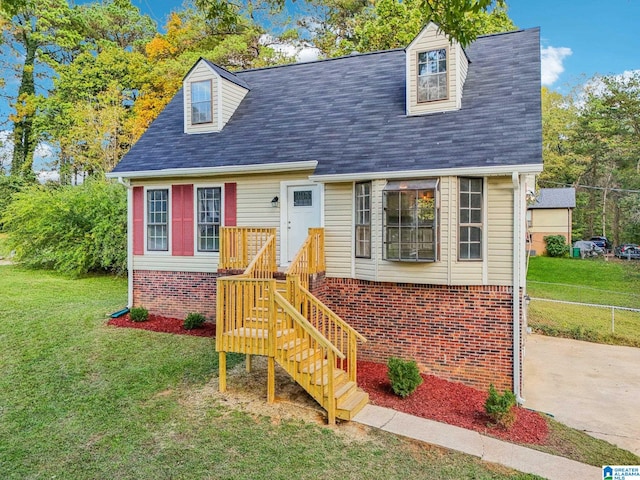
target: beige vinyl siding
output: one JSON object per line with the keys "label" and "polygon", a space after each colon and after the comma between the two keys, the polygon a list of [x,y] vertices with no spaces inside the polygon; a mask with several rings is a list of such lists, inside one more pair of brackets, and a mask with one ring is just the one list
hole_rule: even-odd
{"label": "beige vinyl siding", "polygon": [[510,177],[488,177],[488,194],[487,231],[488,245],[488,283],[492,285],[512,285],[513,269],[513,185]]}
{"label": "beige vinyl siding", "polygon": [[245,88],[239,86],[223,78],[221,79],[222,107],[222,123],[221,128],[223,128],[227,123],[248,92]]}
{"label": "beige vinyl siding", "polygon": [[569,228],[569,216],[568,209],[531,209],[531,225],[529,229],[530,233],[545,232],[557,232],[566,235]]}
{"label": "beige vinyl siding", "polygon": [[[195,188],[206,185],[219,186],[232,182],[237,184],[236,212],[237,226],[254,227],[272,227],[277,229],[277,261],[280,262],[280,208],[271,207],[271,200],[276,196],[280,195],[280,181],[306,180],[312,171],[292,174],[287,173],[275,174],[199,177],[161,180],[145,182],[139,181],[131,182],[135,185],[169,188],[174,184],[193,184]],[[156,270],[202,272],[216,271],[218,267],[219,252],[203,253],[196,252],[194,256],[173,256],[165,252],[159,254],[153,253],[134,257],[134,270]],[[224,200],[221,208],[224,213]]]}
{"label": "beige vinyl siding", "polygon": [[324,201],[325,215],[324,219],[325,231],[325,247],[326,275],[330,277],[351,277],[351,271],[352,259],[354,254],[353,243],[353,183],[341,183],[339,184],[325,184]]}
{"label": "beige vinyl siding", "polygon": [[[462,87],[468,66],[468,61],[465,54],[459,44],[455,41],[451,43],[445,34],[439,31],[435,24],[430,23],[418,36],[407,49],[408,74],[407,83],[408,90],[407,109],[407,115],[421,115],[425,114],[460,109],[461,103]],[[446,48],[447,56],[448,99],[429,102],[417,103],[417,61],[418,53],[434,50]]]}
{"label": "beige vinyl siding", "polygon": [[280,265],[281,246],[280,217],[283,199],[280,199],[281,205],[275,209],[271,204],[271,200],[276,196],[280,197],[280,182],[287,181],[306,180],[312,171],[293,174],[288,173],[265,175],[251,175],[241,176],[228,180],[237,182],[237,226],[246,227],[268,227],[277,229],[277,249],[277,264]]}
{"label": "beige vinyl siding", "polygon": [[133,270],[145,270],[197,272],[214,272],[218,270],[219,254],[216,252],[207,255],[183,256],[159,255],[148,254],[146,255],[135,255],[133,258]]}
{"label": "beige vinyl siding", "polygon": [[[190,73],[183,83],[184,93],[185,117],[185,132],[190,134],[207,133],[219,131],[221,127],[218,120],[219,116],[218,91],[220,80],[219,76],[210,68],[205,63],[201,61]],[[208,123],[192,125],[191,120],[191,82],[210,80],[212,84],[212,122]]]}

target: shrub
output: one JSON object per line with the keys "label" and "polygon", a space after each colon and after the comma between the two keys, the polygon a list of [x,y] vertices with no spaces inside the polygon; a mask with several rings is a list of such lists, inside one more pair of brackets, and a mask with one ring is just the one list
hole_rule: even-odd
{"label": "shrub", "polygon": [[205,316],[199,313],[189,313],[185,319],[183,324],[183,328],[187,330],[191,330],[192,329],[201,327],[206,320]]}
{"label": "shrub", "polygon": [[565,237],[561,235],[552,235],[543,237],[546,244],[546,249],[548,256],[553,257],[563,257],[568,255],[570,247],[566,243]]}
{"label": "shrub", "polygon": [[397,358],[391,357],[388,361],[388,376],[394,393],[404,398],[412,393],[423,383],[423,379],[420,373],[416,362],[412,360],[407,361]]}
{"label": "shrub", "polygon": [[80,275],[92,272],[107,272],[121,274],[125,272],[127,263],[126,204],[126,190],[122,185],[100,180],[91,180],[80,186],[49,186],[35,185],[23,188],[13,195],[0,222],[4,222],[4,227],[8,235],[8,248],[16,251],[16,260],[29,267],[53,269],[65,273]]}
{"label": "shrub", "polygon": [[130,319],[131,321],[138,322],[142,322],[147,320],[148,318],[148,311],[146,308],[142,307],[135,307],[130,309],[130,314],[129,312]]}
{"label": "shrub", "polygon": [[489,393],[485,405],[485,410],[491,420],[496,424],[508,429],[512,426],[516,418],[514,408],[516,404],[516,397],[511,391],[507,390],[501,395],[497,392],[492,383],[489,388]]}

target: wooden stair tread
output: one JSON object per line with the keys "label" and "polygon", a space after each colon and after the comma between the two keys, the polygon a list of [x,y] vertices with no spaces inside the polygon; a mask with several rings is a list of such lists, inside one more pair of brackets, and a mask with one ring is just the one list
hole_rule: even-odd
{"label": "wooden stair tread", "polygon": [[344,420],[350,420],[369,403],[369,395],[359,388],[343,399],[337,402],[336,411],[336,416]]}

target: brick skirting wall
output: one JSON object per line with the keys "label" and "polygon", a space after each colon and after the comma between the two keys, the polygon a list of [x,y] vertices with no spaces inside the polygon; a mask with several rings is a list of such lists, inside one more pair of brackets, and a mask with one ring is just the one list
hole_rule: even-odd
{"label": "brick skirting wall", "polygon": [[314,295],[368,339],[367,343],[359,344],[358,351],[359,359],[385,363],[390,356],[416,360],[422,370],[446,379],[485,389],[492,383],[499,389],[513,389],[512,287],[490,286],[451,286],[383,283],[349,279],[318,277],[311,285]]}
{"label": "brick skirting wall", "polygon": [[206,316],[208,320],[215,322],[216,300],[216,280],[219,273],[181,272],[134,270],[133,275],[133,306],[144,306],[152,313],[169,317],[184,319],[188,313],[193,312],[201,313]]}
{"label": "brick skirting wall", "polygon": [[[358,359],[385,363],[390,356],[416,360],[422,370],[446,379],[485,389],[492,383],[499,389],[513,389],[512,326],[512,287],[492,286],[452,286],[384,283],[352,279],[330,278],[319,275],[311,279],[310,290],[325,304],[367,338],[367,342],[358,346]],[[182,319],[190,312],[202,312],[210,321],[215,321],[216,291],[216,279],[220,273],[171,272],[136,270],[133,274],[133,306],[143,306],[153,313]]]}

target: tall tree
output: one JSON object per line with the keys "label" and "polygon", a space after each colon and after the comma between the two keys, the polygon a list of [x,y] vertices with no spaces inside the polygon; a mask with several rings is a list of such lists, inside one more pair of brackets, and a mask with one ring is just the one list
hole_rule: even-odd
{"label": "tall tree", "polygon": [[77,19],[65,0],[13,0],[0,3],[0,24],[3,28],[4,41],[23,59],[22,64],[18,66],[20,84],[17,97],[13,103],[15,112],[11,117],[13,124],[13,149],[11,175],[33,176],[32,167],[35,149],[38,142],[38,135],[34,128],[34,122],[36,115],[36,76],[39,68],[46,69],[62,61],[68,52],[78,46],[80,38],[77,32]]}
{"label": "tall tree", "polygon": [[307,3],[311,8],[309,14],[301,20],[301,26],[311,32],[313,44],[327,57],[345,55],[355,51],[364,52],[403,47],[409,44],[425,24],[431,21],[439,25],[442,30],[465,46],[482,34],[501,32],[516,29],[507,14],[505,1],[487,0],[376,0],[372,2],[365,0],[311,0]]}

